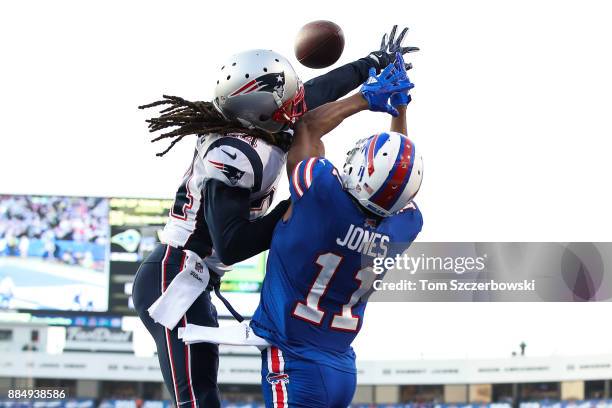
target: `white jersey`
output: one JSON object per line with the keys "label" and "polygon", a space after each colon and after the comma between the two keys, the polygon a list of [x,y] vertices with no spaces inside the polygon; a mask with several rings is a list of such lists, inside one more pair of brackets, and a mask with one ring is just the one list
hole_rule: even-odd
{"label": "white jersey", "polygon": [[[232,187],[246,188],[250,190],[250,220],[264,216],[271,204],[286,161],[286,154],[283,150],[260,139],[240,134],[220,135],[214,134],[199,137],[192,163],[185,175],[169,214],[169,219],[162,233],[161,242],[179,248],[185,247],[188,241],[203,236],[208,237],[208,228],[204,219],[204,201],[206,181],[210,179],[217,179]],[[218,274],[222,274],[229,268],[220,261],[211,247],[212,252],[205,260],[206,264]]]}

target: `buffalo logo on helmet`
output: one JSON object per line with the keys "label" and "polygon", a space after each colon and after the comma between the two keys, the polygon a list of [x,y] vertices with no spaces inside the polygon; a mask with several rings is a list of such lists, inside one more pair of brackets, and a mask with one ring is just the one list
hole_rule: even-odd
{"label": "buffalo logo on helmet", "polygon": [[240,170],[237,168],[230,165],[215,161],[209,160],[209,163],[214,167],[222,172],[232,185],[234,185],[242,178],[245,173],[245,171]]}
{"label": "buffalo logo on helmet", "polygon": [[272,372],[267,374],[266,378],[267,382],[273,385],[283,383],[289,383],[289,375],[285,373],[274,373]]}
{"label": "buffalo logo on helmet", "polygon": [[249,94],[255,92],[267,92],[271,93],[276,92],[279,98],[282,98],[284,94],[285,80],[285,75],[283,71],[279,73],[270,73],[260,76],[241,86],[229,95],[230,98],[236,96]]}
{"label": "buffalo logo on helmet", "polygon": [[196,272],[201,273],[203,273],[203,265],[201,263],[197,262],[196,261],[195,268]]}

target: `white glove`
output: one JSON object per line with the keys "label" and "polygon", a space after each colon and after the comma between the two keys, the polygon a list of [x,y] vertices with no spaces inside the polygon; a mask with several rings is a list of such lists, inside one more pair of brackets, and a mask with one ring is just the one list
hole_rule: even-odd
{"label": "white glove", "polygon": [[184,250],[186,257],[183,268],[172,281],[164,293],[149,307],[148,311],[153,320],[167,328],[172,330],[199,296],[203,293],[208,284],[210,276],[208,268],[201,258],[194,252],[188,250]]}
{"label": "white glove", "polygon": [[183,340],[186,344],[194,344],[204,342],[219,344],[246,346],[267,347],[271,345],[268,342],[254,333],[247,322],[224,327],[209,327],[191,324],[187,324],[185,328],[179,328],[178,337]]}

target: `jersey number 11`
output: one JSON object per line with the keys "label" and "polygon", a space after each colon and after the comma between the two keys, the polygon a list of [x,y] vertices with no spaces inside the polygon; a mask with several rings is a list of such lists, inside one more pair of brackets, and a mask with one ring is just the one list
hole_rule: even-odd
{"label": "jersey number 11", "polygon": [[[342,257],[333,253],[329,252],[319,256],[315,262],[321,268],[304,301],[299,301],[296,305],[293,311],[293,316],[318,326],[322,324],[326,312],[319,307],[320,300],[328,291],[330,282],[342,262]],[[375,275],[372,271],[371,266],[358,270],[354,277],[359,284],[356,290],[352,293],[348,302],[342,306],[342,312],[334,314],[330,327],[336,330],[352,332],[357,331],[359,327],[359,316],[353,315],[352,309],[364,294],[369,291],[375,279]]]}

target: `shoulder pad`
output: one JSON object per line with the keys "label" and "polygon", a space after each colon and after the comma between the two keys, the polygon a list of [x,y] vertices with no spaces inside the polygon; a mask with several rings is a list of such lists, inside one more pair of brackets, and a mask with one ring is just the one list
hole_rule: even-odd
{"label": "shoulder pad", "polygon": [[232,137],[222,137],[210,144],[203,157],[207,177],[217,179],[228,185],[250,189],[252,191],[258,191],[261,189],[263,173],[263,166],[262,159],[254,148],[246,141]]}

